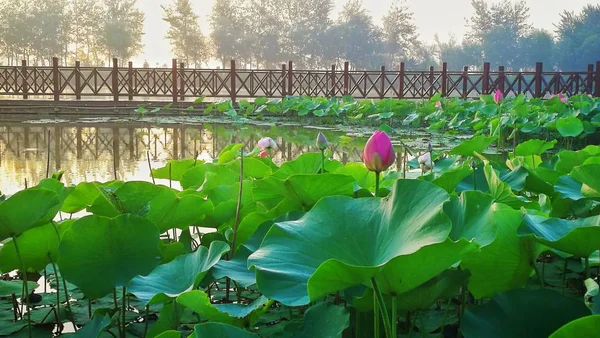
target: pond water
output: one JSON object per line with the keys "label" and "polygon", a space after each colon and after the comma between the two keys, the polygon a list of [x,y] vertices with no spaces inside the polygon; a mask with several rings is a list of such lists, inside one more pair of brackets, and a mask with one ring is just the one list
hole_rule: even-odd
{"label": "pond water", "polygon": [[47,175],[60,170],[64,170],[63,183],[74,184],[85,181],[110,181],[110,179],[151,181],[148,157],[152,168],[162,167],[168,160],[186,158],[213,159],[224,146],[233,143],[244,143],[246,151],[251,151],[261,137],[269,136],[276,140],[279,149],[274,156],[274,161],[278,163],[293,159],[304,152],[316,151],[314,144],[316,135],[320,129],[330,141],[332,157],[343,162],[360,161],[367,132],[345,132],[329,128],[320,128],[285,125],[281,123],[266,125],[209,123],[198,121],[181,120],[176,123],[171,120],[128,118],[84,118],[28,119],[3,117],[0,121],[0,192],[11,195],[27,186],[35,185]]}

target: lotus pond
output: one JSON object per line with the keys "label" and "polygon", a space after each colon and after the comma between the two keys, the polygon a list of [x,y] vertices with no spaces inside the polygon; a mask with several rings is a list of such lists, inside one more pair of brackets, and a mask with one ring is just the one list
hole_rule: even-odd
{"label": "lotus pond", "polygon": [[[0,272],[0,335],[23,337],[73,336],[86,337],[468,337],[592,337],[600,327],[600,300],[598,282],[600,263],[600,146],[588,145],[596,134],[567,136],[547,131],[524,138],[504,157],[497,157],[490,145],[508,143],[510,132],[502,131],[478,134],[460,143],[432,147],[431,162],[423,161],[400,138],[394,138],[394,166],[390,155],[365,161],[370,169],[390,166],[380,173],[371,171],[362,162],[362,150],[367,138],[353,138],[360,149],[345,158],[335,155],[349,136],[324,132],[329,140],[281,160],[284,138],[273,137],[278,146],[255,147],[263,133],[248,143],[230,139],[207,158],[187,154],[158,165],[152,162],[146,178],[95,181],[68,183],[60,172],[3,198],[0,207]],[[398,129],[393,120],[380,128],[391,134]],[[316,129],[305,143],[315,145]]]}

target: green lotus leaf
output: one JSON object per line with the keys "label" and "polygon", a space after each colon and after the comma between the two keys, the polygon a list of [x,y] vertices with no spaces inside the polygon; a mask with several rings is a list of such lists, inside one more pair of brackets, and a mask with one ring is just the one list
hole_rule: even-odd
{"label": "green lotus leaf", "polygon": [[575,256],[583,258],[587,257],[600,247],[600,216],[596,216],[571,220],[555,218],[546,218],[541,216],[531,215],[526,215],[523,223],[519,229],[518,235],[532,238],[547,246]]}
{"label": "green lotus leaf", "polygon": [[78,220],[63,234],[59,247],[60,257],[58,262],[60,270],[68,281],[78,286],[85,295],[91,298],[99,298],[111,292],[114,287],[126,286],[132,278],[138,275],[148,275],[160,261],[160,246],[159,232],[156,226],[149,221],[134,215],[126,214],[112,219],[100,216],[87,216]]}
{"label": "green lotus leaf", "polygon": [[576,201],[586,198],[582,193],[583,184],[572,177],[568,175],[561,176],[556,182],[554,188],[563,198],[567,198]]}
{"label": "green lotus leaf", "polygon": [[152,169],[152,176],[156,179],[170,179],[173,181],[180,181],[184,173],[188,170],[192,168],[203,164],[203,162],[198,160],[190,159],[184,159],[182,160],[171,160],[163,167],[155,169]]}
{"label": "green lotus leaf", "polygon": [[520,288],[525,286],[533,270],[534,262],[543,250],[530,239],[517,237],[517,231],[522,221],[522,212],[505,206],[498,210],[499,215],[496,219],[497,230],[495,239],[490,245],[483,247],[479,253],[475,253],[464,258],[461,263],[461,267],[472,272],[468,287],[470,292],[477,298],[490,297],[499,292],[503,292],[515,288]]}
{"label": "green lotus leaf", "polygon": [[0,203],[0,242],[8,238],[18,236],[30,229],[50,222],[54,217],[51,212],[59,203],[59,198],[54,191],[38,188],[33,188],[20,191]]}
{"label": "green lotus leaf", "polygon": [[489,194],[493,197],[496,202],[508,205],[516,209],[518,209],[524,205],[525,203],[514,194],[510,186],[499,178],[493,167],[490,165],[485,165],[484,170],[485,176],[487,180],[489,189]]}
{"label": "green lotus leaf", "polygon": [[106,183],[90,182],[83,182],[78,184],[65,199],[60,210],[67,213],[75,213],[85,209],[93,204],[100,194],[100,189],[102,188],[114,191],[124,183],[120,181],[115,181]]}
{"label": "green lotus leaf", "polygon": [[496,238],[497,218],[503,217],[503,213],[506,209],[506,206],[494,202],[494,198],[488,194],[477,191],[465,191],[458,196],[452,195],[450,200],[444,207],[445,213],[449,216],[452,221],[452,230],[449,237],[455,240],[462,238],[469,240],[474,240],[483,247],[488,245]]}
{"label": "green lotus leaf", "polygon": [[343,332],[350,324],[350,313],[343,307],[323,302],[309,307],[304,316],[302,323],[298,323],[292,322],[285,327],[282,333],[274,335],[275,338],[291,337],[292,338],[317,337],[330,338],[341,338]]}
{"label": "green lotus leaf", "polygon": [[461,325],[461,332],[465,338],[512,338],[517,337],[540,338],[546,338],[562,326],[573,320],[589,315],[590,313],[581,300],[566,297],[557,292],[547,289],[535,290],[518,289],[495,295],[491,301],[471,309],[466,312]]}
{"label": "green lotus leaf", "polygon": [[461,182],[471,174],[472,172],[468,165],[462,165],[464,166],[457,167],[444,172],[438,177],[433,180],[432,179],[432,183],[442,188],[447,192],[450,193],[454,192]]}
{"label": "green lotus leaf", "polygon": [[210,248],[201,245],[195,252],[180,256],[168,263],[158,266],[149,274],[145,276],[137,276],[131,280],[127,290],[134,295],[141,301],[145,303],[159,303],[168,301],[170,298],[174,298],[198,285],[211,268],[220,260],[223,254],[229,251],[229,244],[219,241],[211,242]]}
{"label": "green lotus leaf", "polygon": [[558,141],[554,140],[548,142],[541,140],[536,139],[532,139],[525,142],[521,143],[515,148],[514,155],[517,156],[523,156],[540,155],[548,150],[553,149],[557,142]]}
{"label": "green lotus leaf", "polygon": [[600,332],[600,315],[593,315],[574,320],[566,324],[552,334],[549,338],[562,338],[585,337],[592,337],[596,335]]}
{"label": "green lotus leaf", "polygon": [[477,153],[483,153],[494,141],[496,137],[476,136],[468,140],[462,142],[457,146],[450,150],[449,155],[473,156]]}
{"label": "green lotus leaf", "polygon": [[91,338],[95,337],[96,338],[100,337],[103,332],[111,325],[111,318],[108,314],[104,314],[104,316],[99,315],[101,314],[96,313],[89,322],[77,331],[73,336],[83,338]]}
{"label": "green lotus leaf", "polygon": [[[284,180],[293,175],[310,175],[319,173],[322,166],[322,157],[321,153],[306,153],[299,156],[294,160],[283,163],[277,171],[273,173],[274,177]],[[343,166],[339,161],[337,161],[326,159],[325,168],[326,172],[334,172]]]}
{"label": "green lotus leaf", "polygon": [[[312,210],[296,221],[276,223],[268,232],[259,250],[249,257],[248,264],[256,269],[258,287],[265,296],[291,306],[304,305],[329,293],[368,281],[385,265],[394,258],[415,253],[425,246],[444,242],[451,230],[451,220],[443,213],[442,206],[450,198],[445,191],[431,183],[415,180],[398,180],[387,198],[371,198],[353,199],[341,196],[324,198],[315,205]],[[336,273],[321,274],[322,270]],[[338,239],[332,243],[331,238]]]}
{"label": "green lotus leaf", "polygon": [[559,118],[556,122],[556,127],[561,136],[566,137],[576,137],[580,135],[584,130],[583,124],[581,120],[575,117],[570,116],[566,117]]}
{"label": "green lotus leaf", "polygon": [[[23,262],[26,268],[37,272],[43,270],[47,265],[51,263],[51,258],[56,262],[58,259],[59,244],[60,238],[52,223],[48,224],[28,230],[16,238]],[[0,249],[0,271],[7,273],[17,269],[21,269],[22,264],[16,252],[13,239],[3,245]]]}
{"label": "green lotus leaf", "polygon": [[[0,297],[9,296],[13,294],[21,294],[23,287],[23,281],[10,281],[0,280]],[[29,290],[33,290],[37,288],[38,284],[34,282],[28,281],[28,286]]]}
{"label": "green lotus leaf", "polygon": [[132,181],[123,184],[112,193],[105,195],[100,195],[87,210],[99,216],[114,217],[120,214],[130,213],[148,219],[156,225],[161,233],[172,228],[186,229],[191,225],[201,221],[205,216],[213,211],[212,202],[205,200],[199,193],[188,193],[178,196],[175,190],[147,182],[140,182]]}
{"label": "green lotus leaf", "polygon": [[297,175],[291,176],[284,180],[271,176],[261,180],[255,181],[252,190],[254,200],[267,206],[275,207],[282,199],[286,198],[299,203],[305,208],[310,208],[319,200],[324,197],[337,195],[350,196],[354,193],[354,179],[350,176],[334,174],[316,174],[312,175]]}
{"label": "green lotus leaf", "polygon": [[229,325],[221,323],[208,322],[208,323],[199,324],[194,327],[194,338],[202,338],[206,337],[217,338],[259,338],[259,336],[255,334],[245,330]]}
{"label": "green lotus leaf", "polygon": [[244,246],[240,246],[231,260],[220,260],[214,267],[212,273],[213,277],[218,280],[227,277],[233,280],[241,287],[248,287],[256,283],[255,272],[249,269],[248,268],[248,258],[253,252]]}
{"label": "green lotus leaf", "polygon": [[600,164],[587,164],[581,166],[575,167],[570,174],[572,178],[582,183],[581,193],[586,197],[593,198],[600,198]]}

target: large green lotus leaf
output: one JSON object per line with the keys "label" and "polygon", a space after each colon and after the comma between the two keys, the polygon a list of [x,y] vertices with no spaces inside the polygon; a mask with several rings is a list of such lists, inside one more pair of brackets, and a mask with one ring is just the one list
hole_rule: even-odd
{"label": "large green lotus leaf", "polygon": [[[23,281],[10,281],[0,280],[0,297],[9,296],[13,294],[21,294],[23,287]],[[28,286],[29,290],[33,290],[37,288],[38,284],[34,282],[28,281]]]}
{"label": "large green lotus leaf", "polygon": [[[249,178],[260,179],[270,175],[273,173],[272,168],[257,158],[251,157],[244,157],[244,177]],[[228,168],[239,173],[241,164],[240,163],[241,159],[237,159],[227,164],[227,168]]]}
{"label": "large green lotus leaf", "polygon": [[[451,222],[441,209],[449,197],[444,190],[430,183],[416,180],[398,180],[389,196],[383,199],[375,198],[353,199],[341,196],[328,197],[321,200],[303,217],[296,221],[276,223],[268,232],[259,250],[250,256],[248,264],[256,268],[258,288],[266,296],[291,306],[304,305],[329,293],[368,281],[383,266],[396,257],[411,254],[428,245],[444,242],[451,229]],[[320,274],[318,270],[329,271],[332,265],[340,268],[339,273]],[[315,273],[324,278],[314,278]]]}
{"label": "large green lotus leaf", "polygon": [[95,337],[96,338],[100,337],[104,330],[111,326],[111,319],[109,315],[105,313],[103,317],[99,313],[95,313],[93,317],[91,321],[90,321],[76,332],[73,337],[87,338],[91,338]]}
{"label": "large green lotus leaf", "polygon": [[590,157],[594,156],[584,149],[579,151],[563,151],[559,152],[556,156],[558,159],[555,164],[554,169],[563,173],[563,174],[567,174],[571,172],[574,167],[582,165]]}
{"label": "large green lotus leaf", "polygon": [[432,183],[440,187],[446,191],[446,192],[451,193],[455,191],[460,183],[472,173],[472,171],[467,164],[462,166],[445,171],[442,175],[432,180]]}
{"label": "large green lotus leaf", "polygon": [[[258,298],[249,305],[233,304],[212,304],[208,295],[204,292],[200,290],[193,290],[182,294],[176,298],[178,303],[198,314],[202,319],[233,325],[237,327],[243,327],[250,315],[254,312],[264,307],[268,301],[267,297],[262,296]],[[250,325],[253,323],[247,323]]]}
{"label": "large green lotus leaf", "polygon": [[[454,297],[460,288],[467,283],[470,275],[469,270],[448,269],[419,286],[409,291],[396,295],[397,301],[397,309],[402,312],[421,310],[428,311],[437,301],[448,299]],[[360,311],[364,312],[373,310],[373,296],[374,294],[372,289],[367,289],[363,296],[355,299],[353,305]],[[392,308],[390,302],[391,297],[387,296],[386,301],[388,308]]]}
{"label": "large green lotus leaf", "polygon": [[243,145],[244,144],[230,144],[221,150],[218,156],[217,161],[219,165],[228,163],[235,159],[236,157],[240,155],[240,150],[242,149]]}
{"label": "large green lotus leaf", "polygon": [[449,237],[455,240],[462,238],[469,240],[474,240],[483,247],[489,245],[496,237],[497,218],[501,218],[506,210],[507,206],[500,204],[494,203],[494,198],[488,194],[477,191],[466,191],[457,196],[455,195],[451,196],[450,200],[444,207],[445,213],[449,216],[452,221],[452,230]]}
{"label": "large green lotus leaf", "polygon": [[294,338],[317,337],[324,338],[341,338],[343,332],[350,324],[350,313],[343,307],[324,302],[312,306],[308,308],[304,315],[303,321],[299,324],[292,322],[285,327],[283,332],[274,336],[277,338],[289,337]]}
{"label": "large green lotus leaf", "polygon": [[[322,166],[322,157],[321,153],[306,153],[299,156],[292,161],[285,162],[281,166],[273,175],[275,177],[284,180],[289,177],[295,175],[310,175],[319,173]],[[326,159],[325,170],[329,172],[334,172],[343,166],[339,161],[337,161]]]}
{"label": "large green lotus leaf", "polygon": [[[36,272],[41,270],[51,263],[50,257],[56,262],[58,259],[59,236],[51,222],[46,225],[30,229],[17,238],[17,242],[21,254],[21,258],[27,269],[31,269]],[[21,261],[17,255],[14,244],[14,240],[10,240],[0,248],[0,271],[7,273],[17,269],[21,269]]]}
{"label": "large green lotus leaf", "polygon": [[571,177],[578,181],[582,183],[581,193],[586,197],[592,198],[596,198],[600,197],[600,164],[588,164],[573,168],[571,173]]}
{"label": "large green lotus leaf", "polygon": [[198,165],[191,168],[184,173],[183,174],[180,181],[181,187],[185,190],[190,189],[195,190],[200,188],[204,184],[207,170],[205,165]]}
{"label": "large green lotus leaf", "polygon": [[375,187],[375,173],[367,169],[362,163],[354,162],[349,162],[343,166],[338,168],[334,173],[337,174],[348,175],[353,177],[358,185],[359,186],[364,189],[371,190]]}
{"label": "large green lotus leaf", "polygon": [[512,338],[516,337],[539,338],[546,338],[563,325],[573,320],[589,315],[590,313],[581,300],[563,296],[558,292],[546,289],[536,290],[518,289],[495,295],[491,301],[471,309],[466,312],[461,325],[461,332],[465,338]]}
{"label": "large green lotus leaf", "polygon": [[484,170],[484,166],[485,165],[481,164],[476,167],[474,171],[472,169],[470,174],[464,179],[460,182],[456,189],[456,192],[461,192],[471,190],[475,190],[483,192],[489,192],[489,188],[486,176]]}
{"label": "large green lotus leaf", "polygon": [[566,324],[552,334],[549,338],[563,338],[586,337],[592,337],[597,335],[600,331],[600,315],[593,315],[577,319]]}
{"label": "large green lotus leaf", "polygon": [[60,210],[64,202],[68,196],[75,188],[71,187],[66,188],[64,184],[57,180],[52,178],[48,178],[40,181],[38,185],[32,189],[44,189],[52,191],[56,193],[59,200],[59,203],[51,209],[44,219],[49,222],[54,219]]}
{"label": "large green lotus leaf", "polygon": [[463,142],[457,146],[450,150],[449,155],[473,156],[477,153],[483,153],[494,141],[496,137],[476,136],[472,138]]}
{"label": "large green lotus leaf", "polygon": [[537,241],[547,246],[566,253],[572,254],[577,257],[586,258],[600,247],[600,216],[596,216],[571,220],[555,218],[546,218],[541,216],[531,215],[526,215],[523,223],[519,229],[519,236],[523,236],[533,238]]}
{"label": "large green lotus leaf", "polygon": [[284,180],[271,176],[261,180],[255,181],[252,191],[255,201],[263,203],[266,205],[275,206],[283,199],[286,198],[299,203],[305,208],[310,208],[319,200],[324,197],[337,195],[350,196],[354,193],[354,180],[352,176],[333,174],[316,174],[312,175],[294,175]]}
{"label": "large green lotus leaf", "polygon": [[489,189],[489,194],[493,197],[496,202],[505,204],[515,209],[518,209],[524,205],[524,202],[517,197],[513,192],[510,186],[499,178],[493,167],[490,165],[486,165],[484,168],[484,172],[488,183]]}
{"label": "large green lotus leaf", "polygon": [[495,240],[489,245],[481,249],[481,252],[470,255],[464,258],[461,263],[461,267],[470,271],[469,291],[477,298],[491,297],[498,292],[503,292],[508,290],[525,286],[533,269],[535,260],[543,250],[530,239],[517,237],[517,230],[522,221],[522,211],[505,208],[501,211],[502,217],[497,217],[497,230]]}
{"label": "large green lotus leaf", "polygon": [[45,224],[52,220],[53,216],[48,219],[50,213],[59,203],[59,199],[56,193],[49,190],[38,188],[23,190],[16,193],[9,198],[0,203],[0,242],[10,237],[15,237],[34,227]]}
{"label": "large green lotus leaf", "polygon": [[238,182],[239,182],[239,170],[234,170],[230,168],[223,165],[208,164],[208,162],[205,166],[206,173],[205,174],[205,181],[193,184],[195,188],[196,184],[204,192],[208,192],[218,186],[224,185],[229,186]]}
{"label": "large green lotus leaf", "polygon": [[120,181],[114,181],[105,183],[91,182],[83,182],[78,184],[65,199],[60,210],[67,213],[75,213],[85,209],[93,204],[94,202],[100,194],[100,189],[102,188],[114,191],[124,183]]}
{"label": "large green lotus leaf", "polygon": [[227,277],[233,280],[241,287],[247,287],[256,284],[255,272],[249,269],[247,260],[251,253],[253,252],[244,246],[240,246],[231,260],[221,260],[215,265],[212,271],[213,278],[217,280]]}
{"label": "large green lotus leaf", "polygon": [[163,332],[162,333],[156,336],[156,338],[181,338],[181,332],[174,330],[171,330]]}
{"label": "large green lotus leaf", "polygon": [[164,186],[155,185],[151,183],[131,181],[123,184],[114,193],[115,203],[98,203],[106,200],[100,195],[87,210],[97,215],[109,217],[114,217],[122,213],[131,213],[149,220],[156,225],[161,233],[172,228],[178,228],[185,229],[191,225],[202,220],[205,216],[213,211],[212,202],[206,200],[198,194],[186,193],[179,198],[174,190]]}
{"label": "large green lotus leaf", "polygon": [[529,170],[522,166],[520,166],[510,170],[502,171],[499,176],[500,180],[506,183],[510,186],[512,190],[521,191],[525,189],[527,179],[529,175]]}
{"label": "large green lotus leaf", "polygon": [[190,311],[185,308],[181,306],[177,306],[176,302],[171,302],[164,305],[161,309],[158,315],[158,320],[154,324],[148,331],[145,338],[152,338],[156,337],[165,332],[178,329],[180,324],[181,319],[185,311]]}
{"label": "large green lotus leaf", "polygon": [[553,149],[557,142],[558,141],[554,140],[548,142],[541,140],[536,139],[532,139],[525,142],[521,143],[515,148],[514,155],[517,156],[523,156],[540,155],[548,150]]}
{"label": "large green lotus leaf", "polygon": [[85,295],[91,298],[99,298],[109,293],[114,287],[127,285],[132,278],[138,275],[148,275],[160,261],[160,242],[158,228],[149,221],[134,215],[126,214],[112,219],[100,216],[87,216],[78,220],[63,234],[59,248],[60,253],[59,266],[60,270],[68,281],[78,286]]}
{"label": "large green lotus leaf", "polygon": [[555,184],[555,189],[563,198],[567,198],[576,201],[586,198],[582,193],[582,188],[583,184],[570,176],[564,175],[557,180]]}
{"label": "large green lotus leaf", "polygon": [[[381,292],[386,294],[397,295],[406,292],[415,288],[441,273],[449,267],[457,263],[466,256],[478,251],[478,245],[463,239],[455,242],[448,238],[445,242],[425,246],[413,254],[399,256],[393,259],[389,262],[378,272],[376,276]],[[319,277],[326,280],[325,273],[335,273],[338,271],[344,271],[342,267],[336,268],[332,268],[328,271],[322,267],[311,277],[315,279]],[[329,265],[335,267],[334,263]],[[364,283],[369,285],[372,283]]]}
{"label": "large green lotus leaf", "polygon": [[193,338],[203,338],[207,337],[216,338],[259,338],[259,336],[255,334],[245,330],[229,325],[221,323],[208,322],[208,323],[199,324],[194,327],[194,333]]}
{"label": "large green lotus leaf", "polygon": [[266,235],[274,223],[280,222],[291,221],[295,221],[301,218],[306,213],[299,211],[293,211],[272,220],[268,221],[262,223],[250,237],[242,245],[252,252],[257,251],[260,247]]}
{"label": "large green lotus leaf", "polygon": [[284,199],[274,208],[264,213],[258,212],[254,212],[247,215],[240,221],[237,234],[236,249],[250,238],[263,223],[268,222],[272,224],[272,220],[289,213],[293,211],[301,210],[302,206],[296,201],[288,199]]}
{"label": "large green lotus leaf", "polygon": [[559,118],[556,122],[556,127],[561,136],[566,137],[576,137],[580,135],[584,130],[583,124],[581,120],[575,117],[570,116],[566,117]]}
{"label": "large green lotus leaf", "polygon": [[132,279],[127,290],[144,303],[158,303],[167,301],[171,298],[174,298],[198,285],[202,279],[215,264],[220,260],[222,255],[229,251],[229,244],[219,241],[215,241],[211,243],[210,248],[201,245],[195,252],[177,257],[175,260],[157,267],[147,276],[138,276]]}
{"label": "large green lotus leaf", "polygon": [[[231,185],[220,185],[211,190],[208,195],[208,199],[215,205],[214,212],[207,214],[204,220],[197,225],[205,227],[212,227],[217,228],[229,225],[234,219],[237,208],[237,203],[239,192],[239,181]],[[249,214],[255,211],[256,205],[253,200],[252,189],[253,182],[249,180],[244,180],[243,183],[240,216],[243,219]]]}
{"label": "large green lotus leaf", "polygon": [[184,159],[182,160],[171,160],[163,167],[155,169],[152,169],[152,174],[155,179],[170,179],[173,181],[180,181],[183,174],[188,170],[192,168],[203,164],[203,162],[198,160],[190,159]]}

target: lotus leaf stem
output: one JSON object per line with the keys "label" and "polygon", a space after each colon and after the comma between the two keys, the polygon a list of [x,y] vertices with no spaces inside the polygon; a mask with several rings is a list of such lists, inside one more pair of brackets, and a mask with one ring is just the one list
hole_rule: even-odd
{"label": "lotus leaf stem", "polygon": [[566,271],[568,267],[568,259],[565,259],[564,262],[562,274],[562,285],[561,283],[562,291],[562,295],[566,294],[565,293],[566,281]]}
{"label": "lotus leaf stem", "polygon": [[122,314],[121,312],[122,320],[122,329],[123,337],[126,337],[126,322],[125,318],[126,314],[127,298],[126,286],[123,286],[122,291]]}
{"label": "lotus leaf stem", "polygon": [[12,294],[12,298],[13,308],[14,320],[15,322],[19,320],[18,313],[18,305],[16,297],[16,294]]}
{"label": "lotus leaf stem", "polygon": [[[113,288],[113,296],[114,306],[115,312],[119,311],[119,306],[117,300],[117,295],[116,288],[117,287]],[[120,321],[121,321],[119,316],[117,316],[118,325],[119,335],[121,337],[123,337],[121,324]]]}
{"label": "lotus leaf stem", "polygon": [[50,177],[49,176],[50,166],[50,141],[51,133],[49,129],[47,135],[47,157],[46,174],[46,178]]}
{"label": "lotus leaf stem", "polygon": [[[371,280],[372,284],[376,297],[382,317],[387,338],[392,338],[390,319],[384,300],[383,296],[376,281],[375,277],[372,277]],[[373,310],[377,313],[377,308]]]}
{"label": "lotus leaf stem", "polygon": [[392,295],[391,302],[391,334],[393,338],[397,337],[397,297],[396,295]]}
{"label": "lotus leaf stem", "polygon": [[88,314],[90,320],[92,317],[92,302],[91,298],[88,298]]}
{"label": "lotus leaf stem", "polygon": [[323,150],[321,150],[321,173],[324,174],[325,172],[325,167],[324,169],[325,161],[325,151]]}
{"label": "lotus leaf stem", "polygon": [[30,307],[29,302],[29,292],[27,278],[27,271],[25,263],[22,258],[17,242],[17,237],[13,236],[13,240],[16,252],[17,255],[21,263],[22,272],[23,278],[23,286],[25,290],[25,295],[24,299],[25,299],[27,315],[28,329],[28,338],[32,338],[31,319]]}
{"label": "lotus leaf stem", "polygon": [[143,337],[146,337],[148,329],[149,313],[149,305],[148,303],[145,307],[145,309],[144,332]]}
{"label": "lotus leaf stem", "polygon": [[153,175],[150,159],[150,155],[148,150],[146,153],[147,153],[147,160],[150,173],[150,175],[152,179],[153,184],[156,184],[155,179]]}
{"label": "lotus leaf stem", "polygon": [[57,320],[57,324],[60,328],[61,322],[59,314],[60,312],[60,284],[57,267],[53,259],[52,258],[50,253],[48,253],[48,257],[50,261],[53,268],[54,274],[56,281],[56,298],[57,316],[56,314]]}
{"label": "lotus leaf stem", "polygon": [[585,263],[586,279],[592,278],[591,277],[590,266],[589,257],[588,255],[586,258],[585,256]]}
{"label": "lotus leaf stem", "polygon": [[446,323],[447,317],[452,300],[452,299],[453,298],[449,299],[445,309],[444,312],[444,316],[443,316],[441,328],[440,333],[440,337],[444,338],[444,328]]}
{"label": "lotus leaf stem", "polygon": [[420,326],[421,326],[420,329],[421,335],[422,337],[426,337],[426,327],[425,327],[422,315],[422,311],[418,311],[417,314],[419,318]]}
{"label": "lotus leaf stem", "polygon": [[373,315],[374,321],[374,336],[375,338],[379,338],[380,336],[379,327],[380,325],[378,303],[377,298],[374,293],[373,299],[374,301],[373,305],[374,317]]}

